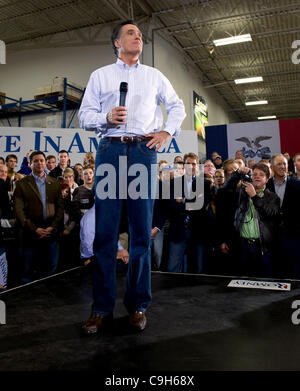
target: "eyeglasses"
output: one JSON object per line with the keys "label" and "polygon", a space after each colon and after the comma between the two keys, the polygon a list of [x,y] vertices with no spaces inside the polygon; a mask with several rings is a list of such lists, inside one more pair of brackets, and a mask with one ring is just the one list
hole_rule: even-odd
{"label": "eyeglasses", "polygon": [[224,178],[224,176],[217,176],[217,175],[213,178]]}

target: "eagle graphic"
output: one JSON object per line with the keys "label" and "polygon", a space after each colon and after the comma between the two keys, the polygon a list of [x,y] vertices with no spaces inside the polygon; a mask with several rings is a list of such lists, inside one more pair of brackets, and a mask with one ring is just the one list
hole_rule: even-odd
{"label": "eagle graphic", "polygon": [[273,137],[271,136],[259,136],[252,140],[246,137],[241,137],[234,140],[239,141],[246,143],[246,144],[248,147],[253,149],[255,146],[257,149],[262,147],[262,144],[260,144],[261,141],[270,139]]}

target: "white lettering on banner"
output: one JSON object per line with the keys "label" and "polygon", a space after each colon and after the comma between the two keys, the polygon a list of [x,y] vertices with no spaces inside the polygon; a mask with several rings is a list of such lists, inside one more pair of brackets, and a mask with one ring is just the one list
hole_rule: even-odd
{"label": "white lettering on banner", "polygon": [[[28,150],[41,150],[47,155],[58,155],[59,150],[65,149],[70,153],[71,165],[83,162],[84,155],[88,152],[96,153],[100,139],[95,136],[93,132],[85,131],[81,129],[46,129],[10,127],[0,127],[0,156],[4,156],[11,153],[15,154],[18,158],[19,167]],[[178,137],[170,139],[158,152],[158,160],[167,160],[169,164],[172,164],[175,156],[180,155],[183,157],[184,153],[193,152],[198,154],[198,144],[196,131],[190,130],[183,130]]]}
{"label": "white lettering on banner", "polygon": [[291,287],[290,283],[279,282],[267,281],[262,281],[242,280],[231,280],[227,287],[248,288],[266,289],[271,290],[275,290],[290,291]]}
{"label": "white lettering on banner", "polygon": [[293,64],[298,65],[300,62],[300,40],[296,40],[292,42],[292,48],[297,50],[293,52],[291,59]]}
{"label": "white lettering on banner", "polygon": [[300,323],[300,300],[294,300],[291,307],[292,309],[296,309],[297,310],[293,312],[291,318],[293,324],[295,325],[299,325]]}

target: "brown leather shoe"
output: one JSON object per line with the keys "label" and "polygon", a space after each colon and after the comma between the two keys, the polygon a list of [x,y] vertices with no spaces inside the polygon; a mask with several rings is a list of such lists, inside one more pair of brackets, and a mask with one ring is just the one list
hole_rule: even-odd
{"label": "brown leather shoe", "polygon": [[142,331],[145,329],[147,321],[146,317],[144,312],[138,311],[135,312],[129,315],[129,324],[137,331]]}
{"label": "brown leather shoe", "polygon": [[88,335],[92,335],[97,333],[101,330],[110,325],[111,327],[113,318],[112,314],[106,315],[105,316],[100,314],[92,314],[89,318],[83,325],[81,329],[83,334]]}

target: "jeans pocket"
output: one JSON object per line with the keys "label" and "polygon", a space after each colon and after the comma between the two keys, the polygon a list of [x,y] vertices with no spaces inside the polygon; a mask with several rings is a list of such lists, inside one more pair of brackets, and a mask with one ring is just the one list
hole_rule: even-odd
{"label": "jeans pocket", "polygon": [[102,139],[99,143],[97,151],[99,153],[103,152],[110,146],[111,142],[111,140],[109,139]]}
{"label": "jeans pocket", "polygon": [[146,144],[149,142],[147,141],[143,142],[139,142],[137,145],[139,150],[143,155],[148,156],[153,156],[155,157],[157,152],[156,151],[154,146],[152,149],[151,149],[146,146]]}

